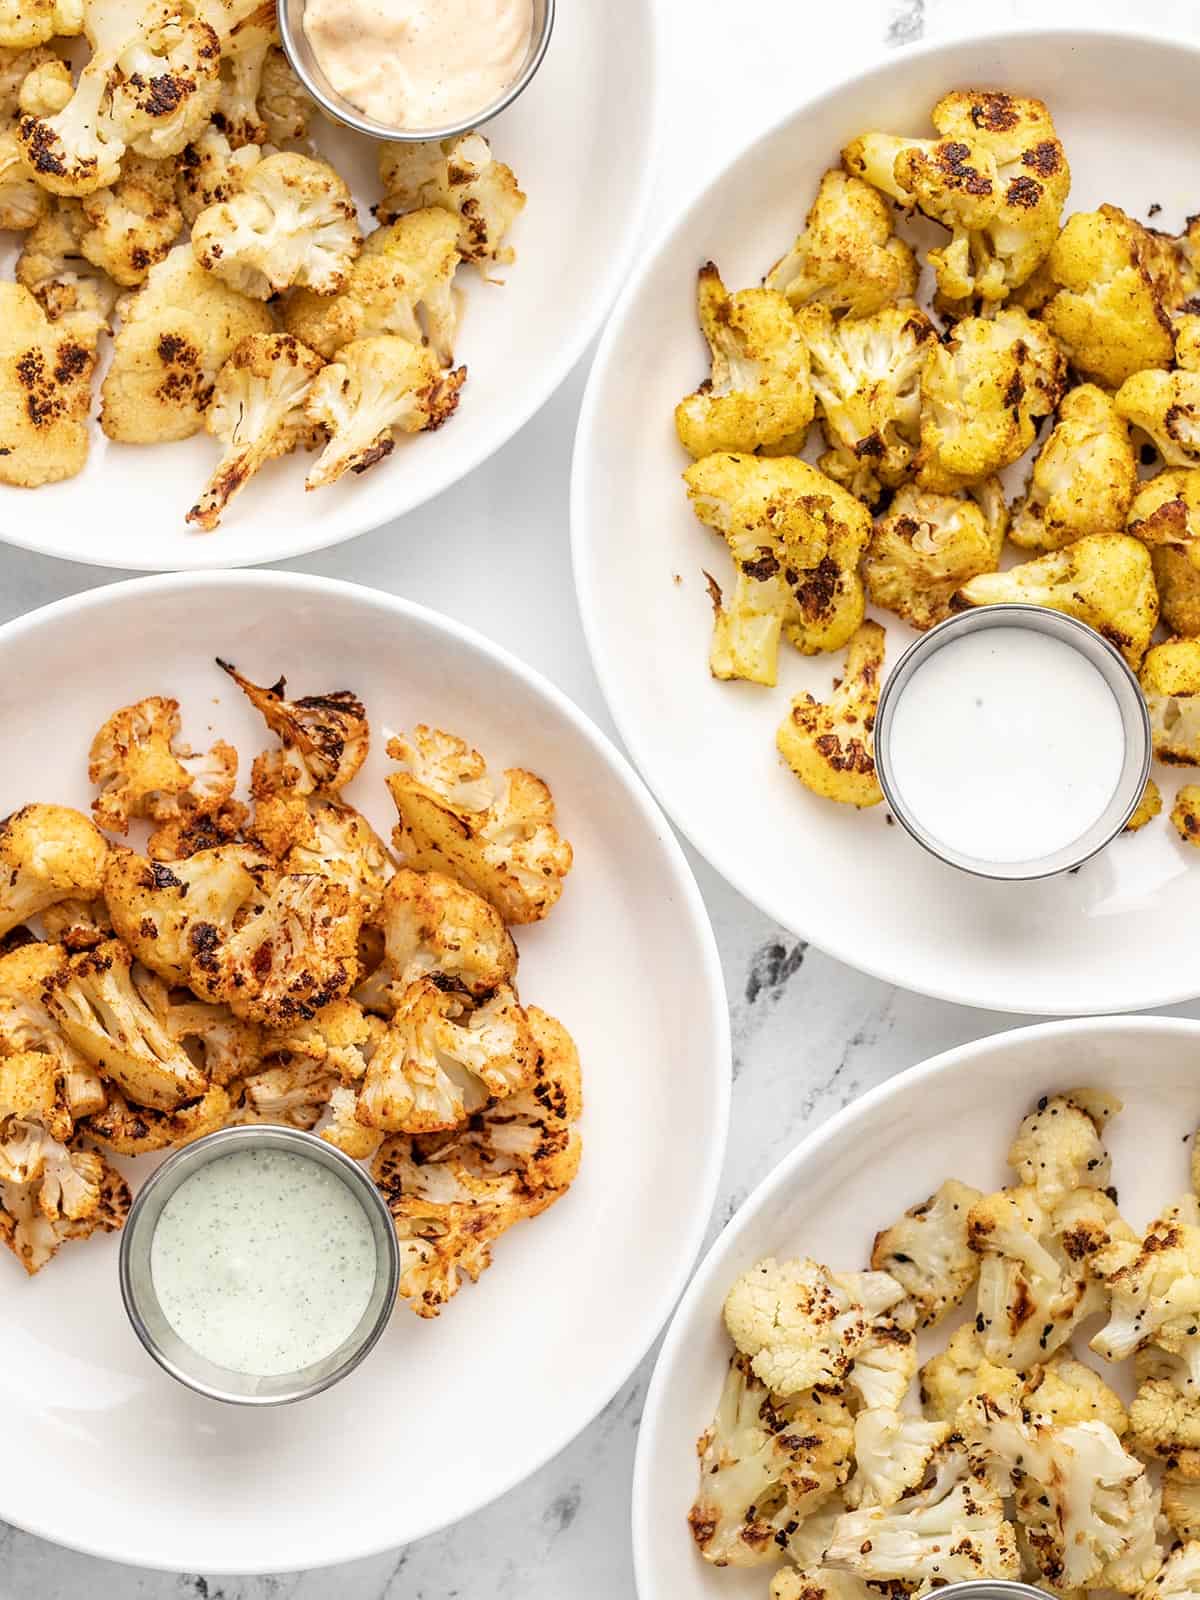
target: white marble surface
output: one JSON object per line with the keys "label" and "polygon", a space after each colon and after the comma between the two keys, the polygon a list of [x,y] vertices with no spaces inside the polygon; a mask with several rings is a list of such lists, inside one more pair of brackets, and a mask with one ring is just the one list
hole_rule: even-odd
{"label": "white marble surface", "polygon": [[[633,1600],[628,1528],[629,1484],[637,1425],[651,1365],[649,1359],[596,1423],[534,1479],[471,1521],[400,1552],[324,1572],[242,1580],[140,1573],[66,1552],[0,1524],[0,1600],[428,1600]],[[858,975],[785,935],[696,862],[723,956],[734,1029],[736,1078],[730,1147],[712,1233],[724,1225],[754,1183],[812,1126],[882,1079],[932,1053],[1022,1020],[923,1000]],[[509,646],[549,675],[611,732],[579,633],[571,584],[567,535],[569,455],[585,371],[581,369],[524,432],[474,477],[402,523],[296,565],[402,593],[454,614]],[[804,0],[662,0],[667,28],[667,119],[661,216],[699,186],[727,152],[813,89],[852,70],[854,59],[940,33],[1013,22],[1124,20],[1129,10],[1114,0],[841,0],[835,8]],[[0,620],[119,575],[2,550],[0,554]],[[1174,31],[1200,33],[1193,0],[1147,0],[1138,15]],[[4,1471],[20,1456],[6,1449]]]}

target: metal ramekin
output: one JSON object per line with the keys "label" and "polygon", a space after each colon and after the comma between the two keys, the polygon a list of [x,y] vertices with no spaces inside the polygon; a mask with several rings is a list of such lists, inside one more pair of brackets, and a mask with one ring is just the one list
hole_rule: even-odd
{"label": "metal ramekin", "polygon": [[[1091,627],[1063,613],[1033,604],[996,604],[957,614],[924,634],[907,649],[883,685],[874,726],[874,752],[878,778],[890,811],[922,847],[949,865],[981,877],[1010,881],[1029,881],[1053,876],[1076,868],[1103,849],[1122,830],[1139,803],[1150,772],[1153,753],[1150,720],[1137,678],[1118,651]],[[1125,761],[1112,800],[1096,823],[1079,838],[1050,855],[1017,862],[988,861],[953,850],[929,832],[907,806],[891,769],[890,740],[895,709],[909,681],[934,652],[968,633],[991,628],[1024,628],[1048,634],[1072,646],[1098,670],[1116,698],[1125,737]]]}
{"label": "metal ramekin", "polygon": [[1019,1581],[983,1579],[977,1579],[948,1584],[937,1590],[938,1600],[953,1596],[957,1600],[1048,1600],[1047,1591]]}
{"label": "metal ramekin", "polygon": [[519,97],[537,73],[549,44],[555,17],[555,0],[533,0],[533,21],[528,53],[521,71],[499,97],[466,120],[446,126],[411,131],[372,120],[332,87],[318,62],[302,26],[306,0],[281,0],[277,11],[282,46],[291,65],[309,94],[331,118],[373,139],[394,142],[422,142],[446,139],[466,133],[500,114]]}
{"label": "metal ramekin", "polygon": [[[263,1406],[287,1404],[314,1396],[341,1380],[361,1362],[379,1339],[394,1308],[400,1269],[398,1241],[387,1205],[364,1170],[339,1150],[314,1135],[284,1126],[260,1124],[231,1127],[209,1135],[169,1156],[136,1195],[123,1231],[119,1259],[121,1294],[133,1328],[150,1355],[177,1381],[209,1398],[240,1405]],[[289,1375],[259,1376],[235,1372],[204,1359],[181,1339],[167,1321],[155,1292],[151,1269],[151,1242],[162,1209],[183,1182],[203,1166],[245,1147],[286,1151],[314,1161],[336,1174],[360,1201],[371,1225],[376,1249],[376,1277],[372,1295],[356,1329],[339,1348],[320,1361]]]}

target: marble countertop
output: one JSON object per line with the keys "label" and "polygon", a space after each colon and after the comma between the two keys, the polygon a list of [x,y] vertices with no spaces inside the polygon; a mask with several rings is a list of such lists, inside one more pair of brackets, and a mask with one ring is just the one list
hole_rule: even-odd
{"label": "marble countertop", "polygon": [[[541,1473],[472,1520],[404,1550],[324,1572],[245,1579],[147,1573],[103,1563],[62,1550],[0,1524],[0,1600],[462,1600],[634,1600],[628,1502],[635,1439],[653,1355],[592,1426]],[[933,1053],[1025,1020],[924,1000],[860,975],[800,943],[764,918],[693,856],[721,949],[733,1022],[735,1086],[729,1151],[711,1234],[724,1226],[754,1184],[804,1133],[868,1088]],[[578,627],[566,537],[570,451],[587,366],[586,360],[537,419],[471,478],[404,521],[293,566],[394,591],[450,612],[507,645],[548,675],[612,733]],[[726,0],[660,0],[666,20],[666,130],[660,217],[705,182],[725,154],[812,91],[852,70],[853,59],[931,36],[1010,22],[1127,20],[1123,0],[939,0],[844,0],[834,9],[794,0],[760,0],[732,9]],[[0,553],[0,620],[120,575],[3,549]],[[1200,35],[1200,21],[1190,0],[1147,0],[1138,21]],[[503,604],[498,607],[495,562],[479,557],[504,551]],[[431,565],[425,555],[435,537],[443,559]],[[447,593],[440,574],[457,571],[454,593]],[[719,91],[710,79],[719,58]],[[1200,1016],[1200,1003],[1178,1013]]]}

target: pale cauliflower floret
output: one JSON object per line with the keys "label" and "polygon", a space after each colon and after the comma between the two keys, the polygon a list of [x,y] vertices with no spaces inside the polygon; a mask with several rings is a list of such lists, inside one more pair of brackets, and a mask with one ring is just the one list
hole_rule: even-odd
{"label": "pale cauliflower floret", "polygon": [[226,135],[235,149],[261,143],[270,137],[259,103],[268,54],[279,41],[275,6],[262,0],[225,0],[221,17],[221,65],[219,89],[213,111],[213,125]]}
{"label": "pale cauliflower floret", "polygon": [[916,308],[886,308],[866,317],[836,322],[827,307],[819,306],[801,311],[798,320],[812,363],[811,381],[829,450],[820,458],[821,469],[861,498],[874,503],[884,487],[896,487],[908,478],[920,443],[921,375],[937,338],[927,316]]}
{"label": "pale cauliflower floret", "polygon": [[1039,419],[1052,413],[1065,388],[1066,372],[1063,358],[1043,328],[1019,308],[1004,308],[991,318],[967,317],[956,324],[945,341],[932,349],[922,375],[921,447],[918,480],[923,487],[943,492],[977,483],[1015,461],[1033,443]]}
{"label": "pale cauliflower floret", "polygon": [[460,260],[455,216],[441,207],[431,207],[410,213],[366,236],[361,254],[351,267],[345,284],[335,296],[322,296],[304,288],[290,295],[283,311],[288,330],[330,360],[341,347],[358,339],[389,334],[429,346],[443,365],[451,364],[458,314],[452,283]]}
{"label": "pale cauliflower floret", "polygon": [[242,190],[246,177],[262,159],[263,151],[257,143],[233,148],[227,135],[214,125],[209,125],[180,155],[175,165],[176,200],[189,227],[206,208],[229,200]]}
{"label": "pale cauliflower floret", "polygon": [[115,850],[110,854],[103,882],[105,898],[116,933],[136,960],[172,983],[189,983],[193,962],[210,960],[218,942],[233,931],[235,918],[258,894],[261,860],[247,846],[231,844],[197,852],[185,860],[170,864],[151,862],[128,850]]}
{"label": "pale cauliflower floret", "polygon": [[985,1363],[982,1342],[973,1324],[967,1322],[955,1330],[944,1348],[931,1357],[920,1369],[920,1392],[923,1411],[934,1420],[952,1423],[962,1405],[981,1390],[980,1369]]}
{"label": "pale cauliflower floret", "polygon": [[268,50],[262,66],[258,97],[258,110],[269,144],[283,146],[290,142],[301,142],[307,139],[312,117],[317,108],[291,67],[284,52],[276,43]]}
{"label": "pale cauliflower floret", "polygon": [[95,359],[94,337],[84,343],[72,327],[52,324],[31,292],[17,283],[0,283],[0,482],[30,488],[71,478],[82,470],[88,457],[88,416]]}
{"label": "pale cauliflower floret", "polygon": [[1200,1481],[1191,1480],[1169,1470],[1164,1473],[1162,1484],[1162,1512],[1171,1530],[1178,1538],[1188,1541],[1200,1540]]}
{"label": "pale cauliflower floret", "polygon": [[51,203],[49,195],[31,176],[22,160],[21,149],[15,125],[0,128],[0,228],[22,231],[32,229],[46,214]]}
{"label": "pale cauliflower floret", "polygon": [[1195,467],[1200,461],[1200,372],[1182,370],[1168,371],[1149,369],[1135,372],[1124,380],[1115,398],[1117,412],[1149,436],[1167,464],[1176,467]]}
{"label": "pale cauliflower floret", "polygon": [[102,386],[101,426],[109,438],[126,443],[154,443],[186,438],[201,430],[219,370],[239,343],[250,334],[272,332],[274,323],[267,307],[240,295],[198,264],[189,243],[177,246],[151,269],[142,288],[122,307],[122,324],[114,340],[111,364]]}
{"label": "pale cauliflower floret", "polygon": [[405,864],[417,870],[440,870],[468,885],[495,906],[508,924],[525,924],[543,919],[556,904],[574,859],[570,843],[556,829],[553,794],[542,780],[526,770],[510,767],[494,780],[481,754],[453,735],[418,724],[411,737],[400,734],[388,742],[388,755],[403,766],[386,780],[400,818],[392,839]]}
{"label": "pale cauliflower floret", "polygon": [[894,1409],[866,1408],[855,1419],[854,1431],[855,1475],[846,1486],[846,1501],[852,1507],[873,1506],[886,1507],[894,1505],[906,1492],[920,1485],[924,1479],[935,1451],[945,1442],[951,1431],[949,1424],[900,1413]]}
{"label": "pale cauliflower floret", "polygon": [[294,285],[306,286],[321,294],[332,294],[341,289],[362,242],[353,198],[341,177],[327,164],[296,153],[277,153],[254,165],[232,198],[209,207],[198,215],[192,227],[192,246],[199,263],[248,297],[264,300]]}
{"label": "pale cauliflower floret", "polygon": [[338,481],[348,471],[360,474],[393,452],[396,432],[413,433],[438,429],[456,411],[467,368],[444,371],[430,351],[395,336],[381,336],[352,341],[338,350],[336,360],[325,367],[314,382],[305,406],[309,420],[328,429],[329,443],[306,478],[306,489],[320,488]]}
{"label": "pale cauliflower floret", "polygon": [[414,143],[382,143],[379,152],[379,173],[385,196],[375,212],[380,222],[387,225],[403,213],[431,206],[442,206],[458,217],[458,250],[464,260],[480,264],[512,262],[516,253],[502,242],[527,202],[511,169],[493,158],[487,138],[475,131],[452,139]]}
{"label": "pale cauliflower floret", "polygon": [[1038,454],[1026,494],[1014,510],[1010,537],[1021,548],[1045,551],[1057,549],[1087,534],[1113,532],[1123,528],[1137,484],[1137,469],[1127,424],[1105,391],[1086,383],[1069,392],[1060,403],[1058,420]]}
{"label": "pale cauliflower floret", "polygon": [[1200,1227],[1164,1215],[1151,1224],[1139,1246],[1119,1241],[1100,1254],[1097,1263],[1111,1297],[1110,1320],[1091,1340],[1091,1348],[1110,1362],[1122,1360],[1147,1343],[1153,1343],[1169,1353],[1190,1356],[1200,1367],[1200,1347],[1189,1343],[1195,1336],[1196,1317],[1200,1312]]}
{"label": "pale cauliflower floret", "polygon": [[243,340],[223,366],[216,380],[212,402],[205,413],[205,429],[227,447],[203,494],[186,519],[206,531],[215,529],[230,501],[267,461],[287,454],[311,438],[313,429],[303,409],[314,379],[324,364],[320,357],[290,334],[259,334]]}
{"label": "pale cauliflower floret", "polygon": [[912,626],[924,631],[951,615],[951,597],[964,582],[981,573],[997,570],[1008,521],[1002,488],[996,479],[987,479],[975,489],[954,494],[937,494],[906,485],[895,494],[885,514],[876,519],[862,569],[870,601],[895,613]]}
{"label": "pale cauliflower floret", "polygon": [[1067,220],[1048,259],[1049,276],[1057,289],[1039,313],[1075,367],[1088,378],[1113,390],[1142,369],[1170,367],[1174,353],[1170,324],[1147,264],[1153,246],[1146,231],[1117,207],[1103,204],[1097,212],[1077,213]]}
{"label": "pale cauliflower floret", "polygon": [[900,1283],[917,1308],[923,1327],[933,1327],[956,1305],[962,1301],[979,1274],[978,1259],[967,1244],[967,1221],[970,1208],[981,1197],[979,1191],[950,1178],[928,1200],[906,1212],[898,1221],[875,1236],[870,1265],[888,1273]]}
{"label": "pale cauliflower floret", "polygon": [[475,891],[438,871],[417,872],[403,867],[393,874],[383,893],[381,915],[386,937],[386,962],[394,983],[401,989],[426,976],[460,985],[470,994],[481,997],[516,978],[517,950],[498,911]]}
{"label": "pale cauliflower floret", "polygon": [[4,0],[0,7],[0,45],[7,50],[26,51],[53,38],[78,35],[83,30],[83,7],[79,0]]}
{"label": "pale cauliflower floret", "polygon": [[1193,1600],[1200,1595],[1200,1543],[1192,1540],[1171,1551],[1161,1569],[1143,1591],[1142,1600]]}
{"label": "pale cauliflower floret", "polygon": [[1042,1426],[1053,1427],[1088,1421],[1104,1422],[1120,1438],[1129,1428],[1129,1417],[1118,1395],[1093,1369],[1060,1350],[1046,1365],[1036,1369],[1028,1385],[1022,1402],[1031,1419]]}
{"label": "pale cauliflower floret", "polygon": [[0,937],[55,904],[70,899],[93,900],[100,894],[108,846],[94,824],[80,812],[56,805],[30,804],[0,821]]}
{"label": "pale cauliflower floret", "polygon": [[88,777],[100,791],[91,807],[97,822],[107,830],[127,834],[131,819],[145,816],[161,822],[187,812],[203,814],[219,807],[232,794],[237,774],[237,753],[231,745],[218,740],[206,754],[196,754],[180,742],[179,702],[159,696],[151,696],[113,712],[93,737],[89,751]]}
{"label": "pale cauliflower floret", "polygon": [[875,622],[864,622],[849,643],[840,680],[824,704],[805,694],[795,697],[790,711],[776,732],[777,749],[800,782],[819,796],[862,808],[879,803],[882,797],[875,767],[872,736],[884,654],[884,629]]}
{"label": "pale cauliflower floret", "polygon": [[1106,1122],[1121,1109],[1120,1101],[1088,1090],[1044,1096],[1022,1122],[1006,1157],[1021,1185],[1034,1188],[1040,1206],[1053,1208],[1070,1192],[1080,1187],[1106,1189],[1111,1181],[1111,1163],[1100,1137]]}
{"label": "pale cauliflower floret", "polygon": [[[3,82],[5,115],[18,111],[28,116],[51,116],[64,109],[74,92],[74,81],[69,65],[59,57],[40,47],[35,50],[23,52],[8,61]],[[24,62],[31,64],[18,81],[16,75]]]}
{"label": "pale cauliflower floret", "polygon": [[802,232],[788,253],[777,262],[765,280],[766,287],[783,292],[794,307],[810,304],[826,305],[833,314],[864,318],[911,296],[916,291],[917,269],[911,248],[894,234],[892,213],[885,200],[866,182],[835,169],[825,172]]}
{"label": "pale cauliflower floret", "polygon": [[16,265],[16,279],[35,296],[50,320],[75,333],[83,344],[94,346],[101,331],[110,331],[119,291],[117,285],[83,253],[82,240],[89,227],[79,199],[52,197],[48,210],[25,237]]}
{"label": "pale cauliflower floret", "polygon": [[[272,686],[257,686],[227,662],[219,660],[217,664],[235,681],[281,742],[277,778],[279,787],[305,793],[337,794],[360,770],[369,751],[370,731],[365,708],[356,695],[346,689],[288,700],[286,679],[281,676]],[[255,763],[256,799],[262,771],[259,761]]]}
{"label": "pale cauliflower floret", "polygon": [[1023,603],[1040,605],[1062,612],[1090,625],[1108,639],[1136,670],[1148,648],[1158,617],[1158,598],[1148,549],[1129,535],[1087,535],[1071,544],[1005,571],[979,575],[960,588],[953,600],[955,610],[997,603]]}
{"label": "pale cauliflower floret", "polygon": [[[1200,567],[1200,468],[1167,469],[1140,485],[1128,509],[1125,530],[1151,547],[1156,556],[1160,548],[1185,554],[1194,566]],[[1179,632],[1194,631],[1180,628]]]}
{"label": "pale cauliflower floret", "polygon": [[915,1336],[909,1328],[900,1326],[893,1319],[876,1317],[872,1322],[870,1334],[853,1361],[846,1382],[867,1409],[899,1410],[918,1368]]}
{"label": "pale cauliflower floret", "polygon": [[852,1466],[853,1433],[849,1413],[832,1395],[802,1393],[786,1400],[770,1393],[741,1353],[732,1360],[712,1424],[696,1443],[700,1466],[699,1491],[687,1517],[698,1552],[714,1566],[757,1566],[778,1557],[790,1531],[846,1481]]}
{"label": "pale cauliflower floret", "polygon": [[1150,716],[1155,756],[1174,765],[1200,765],[1200,639],[1174,638],[1149,650],[1143,662],[1139,679]]}
{"label": "pale cauliflower floret", "polygon": [[725,1326],[738,1349],[749,1358],[755,1375],[775,1394],[787,1397],[813,1387],[836,1388],[842,1384],[854,1358],[869,1334],[869,1320],[862,1305],[846,1291],[826,1268],[806,1257],[780,1262],[771,1257],[761,1261],[740,1276],[727,1295],[724,1306]]}
{"label": "pale cauliflower floret", "polygon": [[698,280],[698,311],[700,326],[711,352],[711,376],[700,389],[680,402],[674,413],[679,440],[694,458],[724,450],[788,455],[802,446],[814,411],[809,352],[793,310],[783,295],[770,289],[749,289],[729,294],[715,266],[710,262],[701,269]]}
{"label": "pale cauliflower floret", "polygon": [[174,200],[174,164],[129,154],[123,163],[121,175],[112,187],[98,190],[82,199],[81,210],[86,225],[79,242],[82,255],[116,283],[128,287],[142,283],[152,266],[166,257],[183,227],[182,215]]}

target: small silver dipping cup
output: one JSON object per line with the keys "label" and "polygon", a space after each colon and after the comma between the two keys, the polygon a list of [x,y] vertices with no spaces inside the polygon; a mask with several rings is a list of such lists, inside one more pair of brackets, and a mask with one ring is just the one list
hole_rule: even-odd
{"label": "small silver dipping cup", "polygon": [[[177,1381],[209,1398],[235,1404],[261,1406],[288,1404],[314,1396],[341,1380],[363,1360],[383,1333],[394,1307],[400,1271],[399,1248],[391,1216],[383,1199],[365,1171],[339,1150],[312,1134],[284,1126],[257,1124],[223,1129],[182,1148],[164,1162],[137,1193],[122,1234],[119,1262],[120,1285],[125,1307],[136,1334],[152,1357]],[[361,1204],[371,1226],[376,1252],[376,1278],[370,1299],[357,1327],[340,1347],[321,1360],[294,1373],[265,1376],[237,1372],[212,1363],[188,1346],[166,1320],[155,1290],[151,1268],[151,1243],[162,1208],[183,1183],[205,1165],[246,1148],[281,1150],[317,1162],[344,1182]]]}
{"label": "small silver dipping cup", "polygon": [[464,121],[435,128],[404,129],[374,120],[356,107],[331,85],[317,59],[302,25],[306,0],[282,0],[277,10],[282,46],[291,66],[311,96],[333,119],[377,141],[420,142],[448,139],[466,133],[500,114],[519,97],[537,73],[549,45],[555,17],[555,0],[533,0],[533,20],[528,53],[519,74],[497,98]]}
{"label": "small silver dipping cup", "polygon": [[[1091,627],[1065,614],[1041,606],[1009,603],[981,607],[955,615],[924,634],[907,649],[883,685],[873,730],[876,772],[889,809],[911,836],[929,852],[957,869],[991,879],[1028,882],[1073,870],[1099,852],[1121,832],[1140,801],[1152,764],[1152,739],[1148,712],[1136,677],[1119,652]],[[892,771],[890,741],[895,710],[907,684],[936,651],[968,633],[990,628],[1019,628],[1049,634],[1074,648],[1096,668],[1115,696],[1125,737],[1125,759],[1114,794],[1104,812],[1083,835],[1048,856],[1013,862],[988,861],[952,849],[932,834],[908,808]]]}
{"label": "small silver dipping cup", "polygon": [[939,1599],[952,1596],[956,1600],[1047,1600],[1047,1591],[1019,1581],[980,1579],[947,1584],[937,1591]]}

